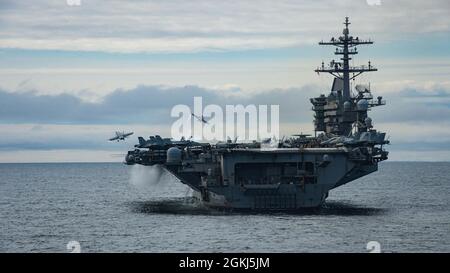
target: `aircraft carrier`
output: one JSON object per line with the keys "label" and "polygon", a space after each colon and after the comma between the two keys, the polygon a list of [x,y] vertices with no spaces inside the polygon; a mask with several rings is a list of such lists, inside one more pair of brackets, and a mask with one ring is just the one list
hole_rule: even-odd
{"label": "aircraft carrier", "polygon": [[328,45],[336,48],[334,53],[340,57],[338,61],[332,60],[328,66],[323,63],[314,71],[318,73],[328,73],[335,77],[329,95],[323,95],[310,99],[314,116],[314,136],[300,134],[278,142],[271,149],[264,148],[266,141],[254,141],[250,143],[239,143],[230,140],[214,144],[197,142],[184,139],[177,141],[156,135],[147,140],[141,137],[134,150],[128,152],[125,159],[126,164],[158,165],[170,172],[185,184],[194,190],[196,196],[208,207],[241,210],[300,210],[306,208],[320,207],[326,199],[329,191],[378,170],[378,163],[387,159],[388,152],[382,147],[390,142],[385,139],[386,134],[374,129],[372,121],[368,114],[373,107],[386,105],[382,97],[374,98],[368,85],[352,85],[353,80],[364,72],[378,71],[371,63],[361,66],[350,66],[351,58],[357,54],[357,46],[374,44],[371,40],[365,40],[350,35],[349,29],[350,21],[346,18],[342,35],[338,38],[320,42],[319,45]]}

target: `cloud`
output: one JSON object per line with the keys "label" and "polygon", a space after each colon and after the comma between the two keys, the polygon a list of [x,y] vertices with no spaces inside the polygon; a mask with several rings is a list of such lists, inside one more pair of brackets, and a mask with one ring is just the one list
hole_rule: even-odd
{"label": "cloud", "polygon": [[307,86],[300,88],[268,90],[254,94],[247,94],[234,88],[231,94],[225,90],[206,89],[198,86],[170,87],[160,86],[139,86],[130,90],[117,90],[107,95],[98,103],[87,102],[74,95],[67,94],[51,95],[39,95],[34,92],[12,92],[0,91],[0,123],[38,123],[91,124],[143,123],[148,124],[169,124],[175,120],[170,117],[170,110],[176,105],[181,104],[192,106],[194,96],[203,97],[203,104],[216,104],[223,107],[227,104],[235,105],[240,104],[246,105],[250,104],[261,105],[280,105],[280,118],[285,120],[302,122],[310,120],[312,115],[310,108],[309,98],[319,93],[317,86]]}
{"label": "cloud", "polygon": [[[203,97],[203,107],[208,104],[217,104],[223,107],[227,104],[280,105],[280,123],[281,135],[288,135],[300,132],[311,133],[313,116],[309,99],[320,94],[323,90],[313,85],[287,89],[273,89],[255,93],[246,93],[236,86],[226,86],[221,89],[209,89],[196,86],[171,87],[165,86],[146,86],[142,85],[130,90],[116,90],[95,103],[85,101],[74,95],[65,94],[55,95],[40,95],[35,92],[13,92],[0,91],[0,130],[2,134],[0,141],[0,150],[4,151],[25,150],[92,149],[126,151],[135,143],[135,136],[147,136],[157,134],[169,136],[170,128],[175,119],[169,116],[173,105],[184,104],[192,108],[194,96]],[[405,151],[428,152],[428,155],[434,151],[448,151],[450,146],[450,122],[446,117],[450,117],[450,93],[447,89],[420,90],[408,89],[386,94],[387,106],[373,109],[369,115],[373,118],[376,129],[387,132],[393,145],[388,149],[394,152]],[[135,135],[125,143],[110,143],[105,140],[116,130],[134,131]]]}
{"label": "cloud", "polygon": [[388,93],[386,97],[388,105],[383,108],[385,109],[375,109],[371,114],[374,119],[383,122],[409,123],[414,124],[431,123],[436,124],[449,124],[450,122],[446,117],[450,117],[450,92],[446,90],[436,89],[427,91],[408,88],[396,92]]}
{"label": "cloud", "polygon": [[381,6],[369,6],[366,0],[305,0],[301,1],[291,0],[276,1],[264,0],[256,2],[249,0],[220,1],[206,0],[186,1],[182,0],[160,1],[128,1],[112,0],[108,1],[94,0],[82,1],[82,5],[74,7],[67,5],[65,0],[13,1],[2,1],[0,12],[0,47],[7,48],[121,52],[188,52],[226,50],[239,50],[251,48],[276,48],[308,43],[314,43],[328,33],[334,33],[345,15],[350,15],[353,22],[358,22],[352,25],[362,36],[369,33],[394,40],[407,34],[446,32],[450,30],[449,5],[447,0],[399,0],[383,1]]}
{"label": "cloud", "polygon": [[87,38],[65,39],[31,39],[27,38],[21,39],[17,38],[13,39],[0,39],[0,48],[6,48],[24,49],[35,50],[54,50],[77,51],[88,51],[86,52],[99,51],[113,53],[190,53],[202,51],[210,51],[241,50],[275,48],[283,48],[297,46],[301,44],[312,43],[312,41],[302,41],[295,37],[291,36],[273,36],[269,37],[248,37],[244,39],[237,37],[221,37],[217,38],[195,37],[179,38],[175,37],[155,38],[142,39],[134,38]]}
{"label": "cloud", "polygon": [[[315,85],[308,85],[296,88],[278,89],[272,89],[259,92],[248,93],[235,86],[231,89],[210,89],[197,86],[172,87],[166,86],[146,86],[142,85],[129,90],[116,90],[103,97],[99,102],[88,102],[75,95],[69,94],[47,95],[40,95],[33,91],[21,92],[7,92],[0,89],[0,123],[31,123],[70,124],[128,124],[132,123],[151,124],[171,124],[174,119],[170,117],[170,111],[175,105],[182,104],[192,107],[194,96],[202,97],[204,105],[209,104],[216,104],[223,107],[227,104],[235,105],[239,104],[248,105],[280,105],[280,121],[285,122],[310,122],[312,118],[311,106],[308,99],[325,92]],[[446,119],[437,118],[450,116],[450,91],[439,88],[426,91],[408,88],[397,92],[386,93],[387,106],[374,109],[370,113],[376,122],[418,123],[423,122],[450,122]]]}

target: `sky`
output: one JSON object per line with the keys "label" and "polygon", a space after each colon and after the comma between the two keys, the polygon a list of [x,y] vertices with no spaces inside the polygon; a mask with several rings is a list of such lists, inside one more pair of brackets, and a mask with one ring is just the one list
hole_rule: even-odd
{"label": "sky", "polygon": [[[70,5],[77,0],[0,0],[0,162],[65,162],[122,161],[124,153],[133,147],[137,136],[161,135],[170,137],[170,128],[175,119],[170,116],[171,107],[178,104],[193,105],[193,96],[202,96],[205,104],[275,104],[280,105],[280,134],[285,135],[301,132],[312,132],[312,113],[309,98],[329,92],[332,80],[329,75],[318,75],[313,71],[323,61],[328,62],[334,58],[334,48],[319,46],[317,42],[341,35],[345,16],[350,16],[351,35],[374,40],[375,45],[358,47],[359,53],[353,60],[355,65],[373,63],[380,71],[362,75],[353,84],[370,84],[375,96],[381,95],[388,101],[386,106],[373,109],[370,113],[376,129],[386,132],[392,144],[388,148],[391,160],[448,161],[450,156],[450,2],[446,0],[381,0],[379,5],[373,5],[378,1],[356,0],[286,0],[275,1],[255,0],[221,1],[217,0],[165,1],[137,0],[81,0],[79,5]],[[125,142],[107,142],[116,130],[134,131],[135,135]]]}

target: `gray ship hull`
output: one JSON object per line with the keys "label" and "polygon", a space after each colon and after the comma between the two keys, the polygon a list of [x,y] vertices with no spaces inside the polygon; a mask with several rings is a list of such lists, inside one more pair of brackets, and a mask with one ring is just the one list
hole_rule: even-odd
{"label": "gray ship hull", "polygon": [[307,148],[305,149],[240,149],[230,150],[220,156],[219,176],[211,174],[204,177],[208,170],[202,167],[206,166],[211,170],[215,166],[207,165],[203,162],[190,164],[189,168],[185,168],[180,164],[166,164],[162,166],[176,176],[180,181],[193,189],[197,198],[206,206],[214,208],[246,210],[295,210],[305,208],[316,208],[321,206],[325,201],[330,190],[373,172],[377,170],[377,163],[371,163],[348,160],[349,153],[346,149],[338,148]]}

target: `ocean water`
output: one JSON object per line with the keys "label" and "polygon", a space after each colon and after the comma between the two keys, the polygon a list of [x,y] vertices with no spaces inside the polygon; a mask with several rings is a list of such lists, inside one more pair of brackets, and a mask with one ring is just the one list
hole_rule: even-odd
{"label": "ocean water", "polygon": [[450,163],[382,162],[378,172],[331,191],[326,204],[320,211],[301,214],[273,213],[248,214],[211,211],[194,202],[189,189],[165,173],[160,173],[155,169],[138,166],[126,166],[118,163],[0,164],[0,252],[69,252],[67,246],[70,241],[78,241],[81,252],[368,252],[367,244],[372,241],[376,242],[382,252],[450,252]]}

